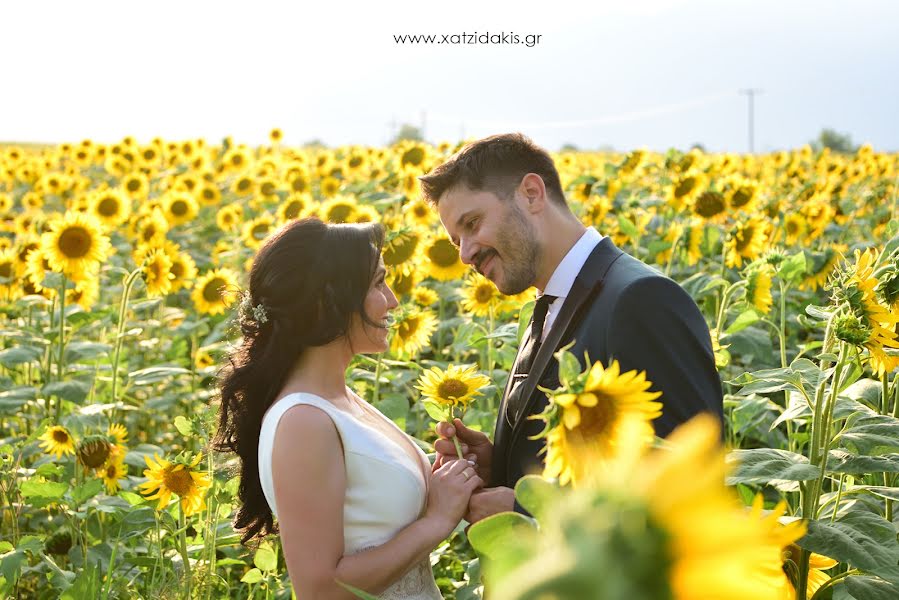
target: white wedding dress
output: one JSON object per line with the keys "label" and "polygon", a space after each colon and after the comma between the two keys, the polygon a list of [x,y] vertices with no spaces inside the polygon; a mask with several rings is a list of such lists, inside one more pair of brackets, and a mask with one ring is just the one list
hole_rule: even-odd
{"label": "white wedding dress", "polygon": [[[406,438],[418,457],[418,465],[413,462],[410,449],[403,449],[392,437],[318,396],[307,393],[291,393],[277,400],[264,416],[259,439],[258,465],[261,484],[267,501],[276,517],[278,513],[275,501],[271,467],[272,452],[277,425],[282,415],[290,408],[299,404],[315,406],[329,415],[339,433],[343,446],[347,480],[344,504],[344,551],[348,556],[383,544],[423,514],[427,500],[427,481],[424,475],[430,471],[430,464],[424,452],[390,420],[373,407],[363,402],[365,418],[383,421]],[[441,600],[442,596],[436,586],[429,561],[425,559],[413,567],[379,596],[386,600]]]}

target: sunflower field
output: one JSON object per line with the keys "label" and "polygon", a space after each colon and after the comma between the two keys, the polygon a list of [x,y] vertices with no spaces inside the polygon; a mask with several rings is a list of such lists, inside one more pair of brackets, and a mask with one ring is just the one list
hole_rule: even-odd
{"label": "sunflower field", "polygon": [[[508,298],[463,264],[433,210],[420,199],[417,180],[461,146],[403,141],[391,147],[287,147],[276,128],[264,147],[201,140],[99,143],[88,140],[51,146],[0,144],[0,595],[15,598],[291,598],[292,592],[277,536],[245,548],[231,525],[238,481],[233,457],[208,451],[216,425],[216,375],[237,340],[236,305],[256,248],[283,223],[312,214],[334,223],[382,221],[388,231],[383,257],[401,306],[395,313],[389,353],[356,357],[347,376],[356,391],[430,449],[434,420],[448,417],[441,390],[453,389],[470,427],[492,432],[499,400],[533,303],[533,290]],[[435,577],[446,598],[481,598],[482,578],[497,586],[495,598],[899,599],[899,486],[899,156],[862,147],[851,156],[804,148],[764,155],[709,154],[698,151],[554,154],[573,212],[622,248],[675,280],[690,293],[707,319],[725,392],[725,430],[712,419],[696,418],[662,442],[653,437],[651,421],[665,405],[643,374],[600,363],[583,372],[576,359],[560,353],[562,384],[546,414],[547,471],[521,480],[515,493],[534,518],[505,513],[455,532],[431,554]]]}

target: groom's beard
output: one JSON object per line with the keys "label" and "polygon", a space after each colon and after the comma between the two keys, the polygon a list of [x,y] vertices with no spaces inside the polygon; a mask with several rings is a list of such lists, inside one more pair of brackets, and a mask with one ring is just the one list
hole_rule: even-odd
{"label": "groom's beard", "polygon": [[535,231],[516,205],[512,204],[505,216],[507,225],[499,230],[494,252],[501,265],[501,275],[498,281],[493,282],[504,295],[514,295],[522,292],[533,285],[537,275],[536,270],[540,255],[540,250]]}

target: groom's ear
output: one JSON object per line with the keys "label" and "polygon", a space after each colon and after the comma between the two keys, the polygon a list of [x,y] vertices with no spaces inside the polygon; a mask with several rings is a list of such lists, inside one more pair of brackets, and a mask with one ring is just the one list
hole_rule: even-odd
{"label": "groom's ear", "polygon": [[543,180],[538,174],[532,173],[528,173],[522,179],[518,190],[521,200],[524,204],[523,208],[528,212],[532,214],[536,214],[544,210],[547,200],[545,184]]}

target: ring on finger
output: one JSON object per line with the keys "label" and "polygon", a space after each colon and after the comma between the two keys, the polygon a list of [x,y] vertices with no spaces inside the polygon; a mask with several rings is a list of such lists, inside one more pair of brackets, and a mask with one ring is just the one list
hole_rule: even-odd
{"label": "ring on finger", "polygon": [[475,473],[474,469],[470,467],[462,471],[466,478],[466,480],[469,480]]}

